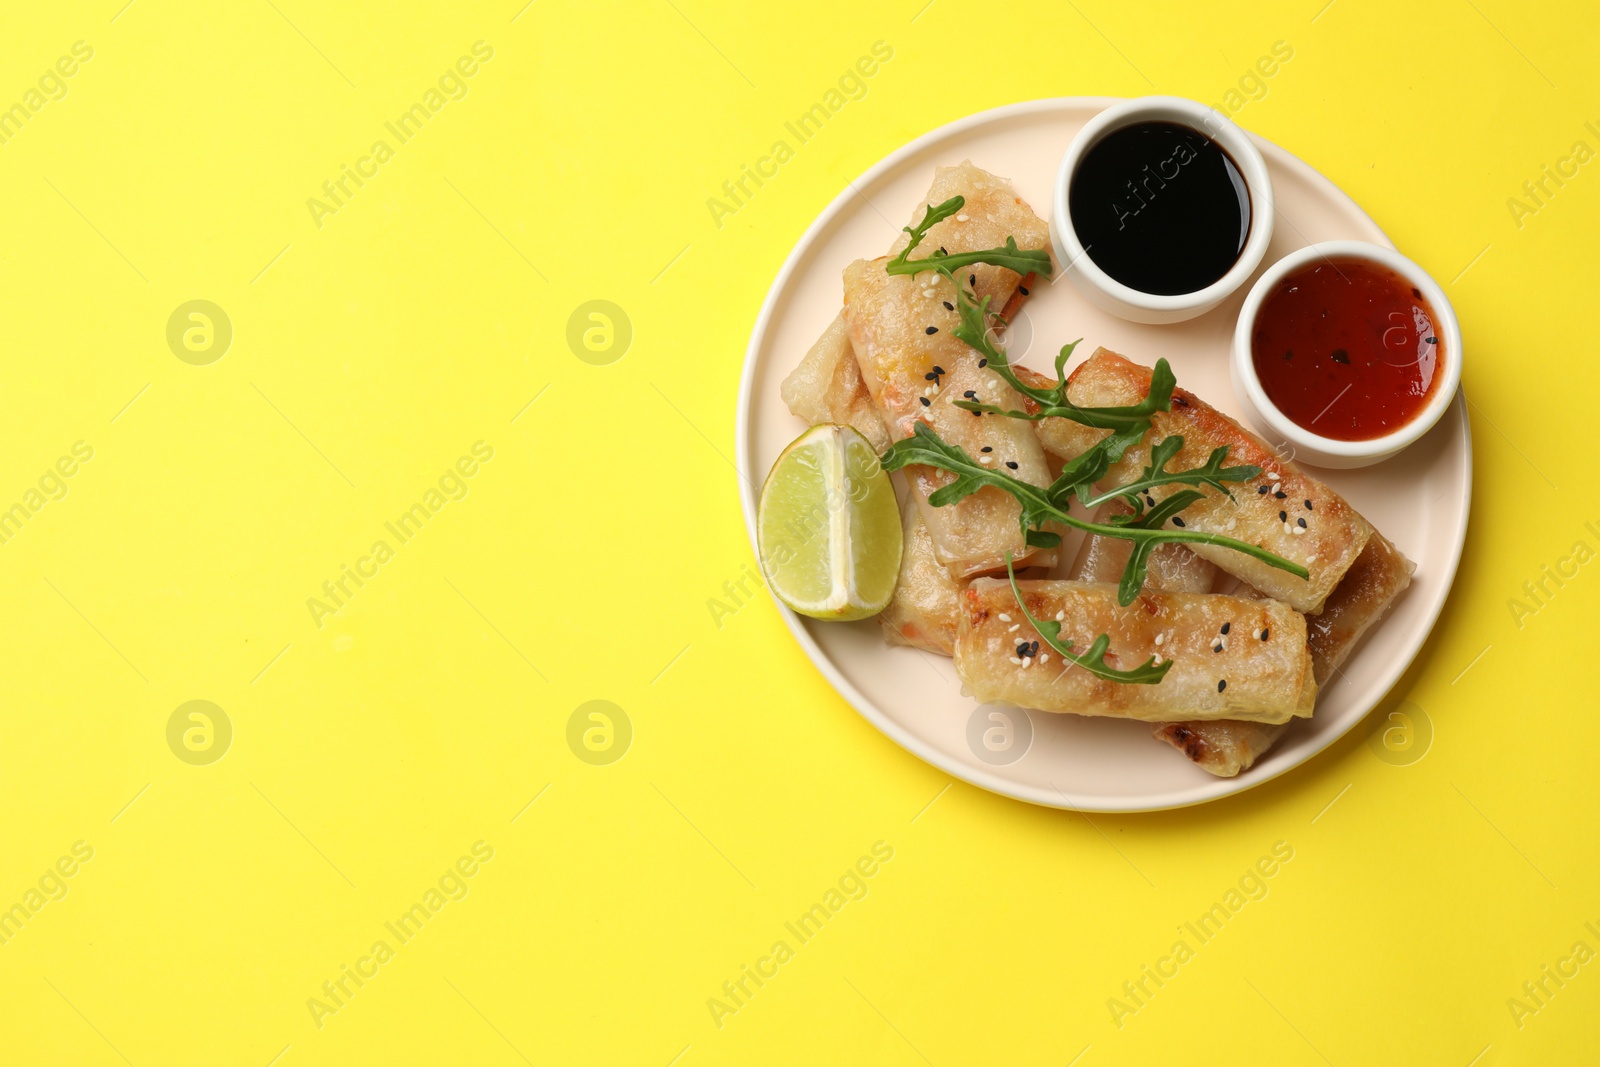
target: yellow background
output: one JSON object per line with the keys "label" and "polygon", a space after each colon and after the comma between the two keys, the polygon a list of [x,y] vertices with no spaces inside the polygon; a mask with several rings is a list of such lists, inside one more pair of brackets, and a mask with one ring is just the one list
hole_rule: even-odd
{"label": "yellow background", "polygon": [[[1506,1002],[1600,925],[1591,667],[1600,567],[1588,562],[1535,613],[1516,619],[1507,602],[1600,526],[1591,442],[1600,164],[1591,163],[1519,227],[1506,202],[1600,123],[1594,5],[1346,0],[1236,5],[845,3],[746,6],[705,0],[365,5],[100,0],[12,7],[0,43],[0,107],[20,99],[77,40],[95,53],[1,150],[0,508],[19,500],[79,440],[95,453],[0,551],[5,692],[0,758],[0,908],[19,900],[79,840],[95,853],[0,951],[0,1062],[26,1064],[678,1063],[1333,1063],[1550,1064],[1594,1061],[1600,964],[1589,963],[1519,1028]],[[1477,463],[1471,536],[1446,615],[1396,694],[1433,738],[1424,758],[1384,762],[1358,730],[1306,767],[1241,797],[1171,814],[1103,818],[1032,808],[951,780],[897,748],[838,699],[797,649],[764,593],[716,625],[706,603],[752,566],[731,465],[737,373],[761,299],[794,240],[847,181],[913,136],[983,108],[1049,95],[1174,93],[1216,103],[1280,40],[1295,53],[1237,119],[1321,168],[1447,287],[1463,321]],[[895,53],[850,105],[720,229],[705,204],[880,39]],[[1119,1029],[1106,1004],[1279,840],[1295,850],[1269,886]],[[706,1005],[879,840],[895,853],[844,911],[720,1028]],[[307,1004],[480,839],[495,850],[468,887],[319,1027]],[[495,449],[467,486],[319,629],[306,605],[479,440]],[[494,58],[319,229],[306,205],[480,39]],[[168,316],[192,298],[216,302],[233,322],[232,348],[207,367],[180,362],[165,341]],[[567,747],[568,716],[592,699],[624,708],[635,734],[623,760],[591,767]],[[193,767],[167,746],[168,717],[193,698],[224,708],[235,734],[221,761]],[[593,298],[623,307],[635,334],[623,359],[590,366],[565,341],[568,316]]]}

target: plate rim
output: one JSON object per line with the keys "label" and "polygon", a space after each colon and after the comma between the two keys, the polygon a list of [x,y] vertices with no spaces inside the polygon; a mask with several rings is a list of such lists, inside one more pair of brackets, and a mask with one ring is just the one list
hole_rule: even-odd
{"label": "plate rim", "polygon": [[[794,638],[831,687],[873,726],[911,754],[951,776],[1002,796],[1044,807],[1066,810],[1127,814],[1181,809],[1250,791],[1308,763],[1356,728],[1386,697],[1411,666],[1434,629],[1453,590],[1469,526],[1474,473],[1472,433],[1460,388],[1450,410],[1460,429],[1465,473],[1459,503],[1462,516],[1435,602],[1428,605],[1428,620],[1409,634],[1404,651],[1379,678],[1380,696],[1343,728],[1320,738],[1298,758],[1263,775],[1245,772],[1230,778],[1217,777],[1184,790],[1147,798],[1158,803],[1140,803],[1130,798],[1114,800],[1065,792],[1051,782],[1058,797],[1049,796],[1046,791],[961,762],[929,744],[885,714],[844,676],[809,632],[799,615],[774,598],[773,602]],[[799,263],[818,238],[869,183],[931,145],[975,128],[1021,115],[1067,109],[1109,107],[1127,98],[1107,96],[1060,96],[1024,101],[987,109],[939,126],[896,148],[850,182],[819,213],[790,250],[766,294],[747,343],[736,402],[735,455],[746,534],[759,566],[760,556],[756,522],[756,490],[752,477],[750,436],[751,407],[758,352],[779,301]],[[1263,153],[1288,166],[1302,169],[1372,225],[1388,247],[1395,248],[1392,240],[1348,193],[1300,157],[1255,133],[1246,131]]]}

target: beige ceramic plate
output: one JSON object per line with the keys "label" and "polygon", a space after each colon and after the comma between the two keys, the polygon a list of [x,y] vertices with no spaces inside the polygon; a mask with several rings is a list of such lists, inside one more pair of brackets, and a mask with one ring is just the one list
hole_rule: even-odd
{"label": "beige ceramic plate", "polygon": [[[1300,721],[1257,766],[1231,780],[1212,777],[1151,736],[1148,724],[1033,712],[994,718],[963,694],[950,660],[884,643],[876,620],[848,624],[815,622],[782,609],[801,648],[842,696],[897,743],[939,768],[992,791],[1038,804],[1096,811],[1142,811],[1192,805],[1247,789],[1298,766],[1345,734],[1379,703],[1412,661],[1443,608],[1461,554],[1468,516],[1471,474],[1470,428],[1461,398],[1429,434],[1393,460],[1363,470],[1318,472],[1419,565],[1411,588],[1319,697],[1314,718]],[[1013,181],[1020,194],[1042,215],[1049,210],[1051,185],[1061,156],[1077,130],[1112,98],[1062,98],[1009,106],[952,123],[897,150],[848,187],[809,228],[780,271],[759,316],[747,353],[738,404],[737,450],[746,525],[754,545],[755,489],[783,447],[806,428],[781,402],[778,386],[841,307],[841,271],[852,259],[882,255],[927,189],[935,166],[967,160]],[[1230,414],[1239,410],[1229,379],[1229,350],[1234,324],[1249,281],[1217,310],[1176,325],[1135,325],[1095,310],[1067,283],[1039,286],[1014,327],[1013,359],[1047,371],[1060,344],[1082,336],[1081,356],[1101,344],[1148,365],[1167,357],[1181,384]],[[1289,153],[1257,138],[1271,172],[1277,201],[1276,231],[1262,269],[1293,249],[1319,241],[1354,239],[1392,245],[1371,219],[1332,183]]]}

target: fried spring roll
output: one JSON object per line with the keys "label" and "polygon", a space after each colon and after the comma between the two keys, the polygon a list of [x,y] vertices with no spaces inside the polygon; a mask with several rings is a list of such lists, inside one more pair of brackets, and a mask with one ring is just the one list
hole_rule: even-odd
{"label": "fried spring roll", "polygon": [[[1317,684],[1325,686],[1363,637],[1409,585],[1415,565],[1382,535],[1374,532],[1360,556],[1331,595],[1320,615],[1307,618],[1307,640]],[[1287,727],[1225,720],[1169,723],[1156,727],[1155,736],[1175,746],[1205,771],[1228,778],[1249,767],[1275,743]]]}
{"label": "fried spring roll", "polygon": [[[1020,479],[1046,485],[1050,476],[1037,434],[1026,421],[984,416],[955,407],[953,402],[970,397],[1010,407],[1019,407],[1023,399],[993,371],[979,365],[979,355],[951,332],[959,325],[954,283],[931,271],[914,276],[889,275],[883,258],[852,263],[844,272],[845,318],[861,376],[893,441],[910,436],[917,421],[927,422],[945,440],[1006,467]],[[951,506],[936,508],[927,503],[928,495],[954,479],[946,471],[910,466],[904,471],[940,561],[956,579],[1002,569],[1009,553],[1019,566],[1051,564],[1055,552],[1027,547],[1020,524],[1020,504],[1001,490],[987,487]],[[1011,237],[1025,250],[1049,247],[1048,229],[1005,181],[965,164],[939,170],[928,200],[936,203],[958,193],[967,198],[963,211],[932,226],[924,242],[927,250],[996,247]],[[1004,268],[979,263],[966,269],[970,287],[994,307],[1005,305],[1021,281],[1019,274]]]}
{"label": "fried spring roll", "polygon": [[791,412],[811,425],[827,423],[851,426],[863,435],[881,456],[891,444],[882,419],[862,379],[849,338],[849,328],[841,311],[780,388],[781,396]]}
{"label": "fried spring roll", "polygon": [[917,507],[913,504],[904,510],[904,543],[897,586],[890,604],[878,617],[886,639],[891,643],[907,645],[947,656],[952,656],[957,627],[958,597],[966,582],[951,578],[947,569],[936,558],[932,541]]}
{"label": "fried spring roll", "polygon": [[[1212,563],[1197,556],[1182,544],[1169,543],[1158,546],[1149,554],[1145,588],[1153,592],[1178,592],[1209,593],[1215,582],[1217,569]],[[1089,534],[1085,539],[1069,576],[1073,581],[1119,583],[1131,553],[1132,543],[1124,539]],[[1109,502],[1100,508],[1095,521],[1103,522],[1112,515],[1131,513],[1131,508],[1119,500]]]}
{"label": "fried spring roll", "polygon": [[1102,679],[1053,655],[1019,610],[1008,581],[978,577],[963,591],[955,651],[955,666],[967,689],[981,702],[1004,702],[1042,710],[1160,722],[1176,719],[1242,719],[1271,724],[1311,714],[1316,692],[1302,614],[1278,602],[1207,594],[1143,593],[1127,608],[1118,605],[1116,586],[1060,581],[1026,581],[1017,583],[1033,617],[1062,621],[1061,639],[1084,651],[1103,632],[1111,637],[1106,665],[1127,670],[1158,654],[1173,665],[1157,684],[1127,684]]}
{"label": "fried spring roll", "polygon": [[[881,454],[891,443],[877,408],[861,376],[849,338],[849,328],[841,311],[779,388],[782,398],[792,413],[812,425],[829,423],[852,426],[864,435]],[[1002,180],[967,163],[940,171],[923,202],[935,205],[958,193],[972,199]],[[991,307],[1001,307],[1008,321],[1022,305],[1033,274],[1009,288],[999,279],[993,290]],[[949,252],[972,251],[993,245],[981,244],[987,234],[977,227],[964,227],[950,233],[943,246]],[[891,256],[903,248],[910,238],[902,233],[888,250]],[[921,220],[924,204],[919,204],[911,223]],[[1019,247],[1032,247],[1019,238]]]}
{"label": "fried spring roll", "polygon": [[[1373,527],[1334,491],[1281,457],[1260,438],[1181,387],[1174,392],[1171,411],[1155,414],[1151,431],[1110,470],[1100,486],[1107,489],[1134,481],[1148,464],[1151,445],[1171,435],[1181,435],[1186,443],[1166,469],[1175,470],[1203,465],[1214,448],[1228,444],[1227,465],[1257,465],[1264,473],[1256,480],[1234,486],[1231,499],[1213,488],[1203,488],[1205,498],[1185,508],[1180,518],[1189,530],[1228,536],[1260,546],[1309,570],[1306,580],[1231,549],[1197,542],[1188,549],[1264,593],[1307,614],[1316,614],[1371,538]],[[1148,395],[1152,371],[1102,347],[1069,375],[1068,400],[1077,405],[1091,407],[1132,405]],[[1047,450],[1065,459],[1075,458],[1108,434],[1062,418],[1049,418],[1039,424],[1039,437]],[[1190,487],[1173,485],[1156,488],[1151,494],[1156,500]]]}

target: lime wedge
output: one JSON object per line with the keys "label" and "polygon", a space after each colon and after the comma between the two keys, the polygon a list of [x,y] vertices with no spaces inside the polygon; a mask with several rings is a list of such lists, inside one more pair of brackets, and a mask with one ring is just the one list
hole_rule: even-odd
{"label": "lime wedge", "polygon": [[781,602],[800,614],[821,619],[844,621],[863,619],[885,609],[895,589],[902,549],[902,534],[894,489],[869,442],[851,427],[825,424],[813,427],[790,444],[778,458],[763,486],[758,507],[758,543],[769,586]]}

